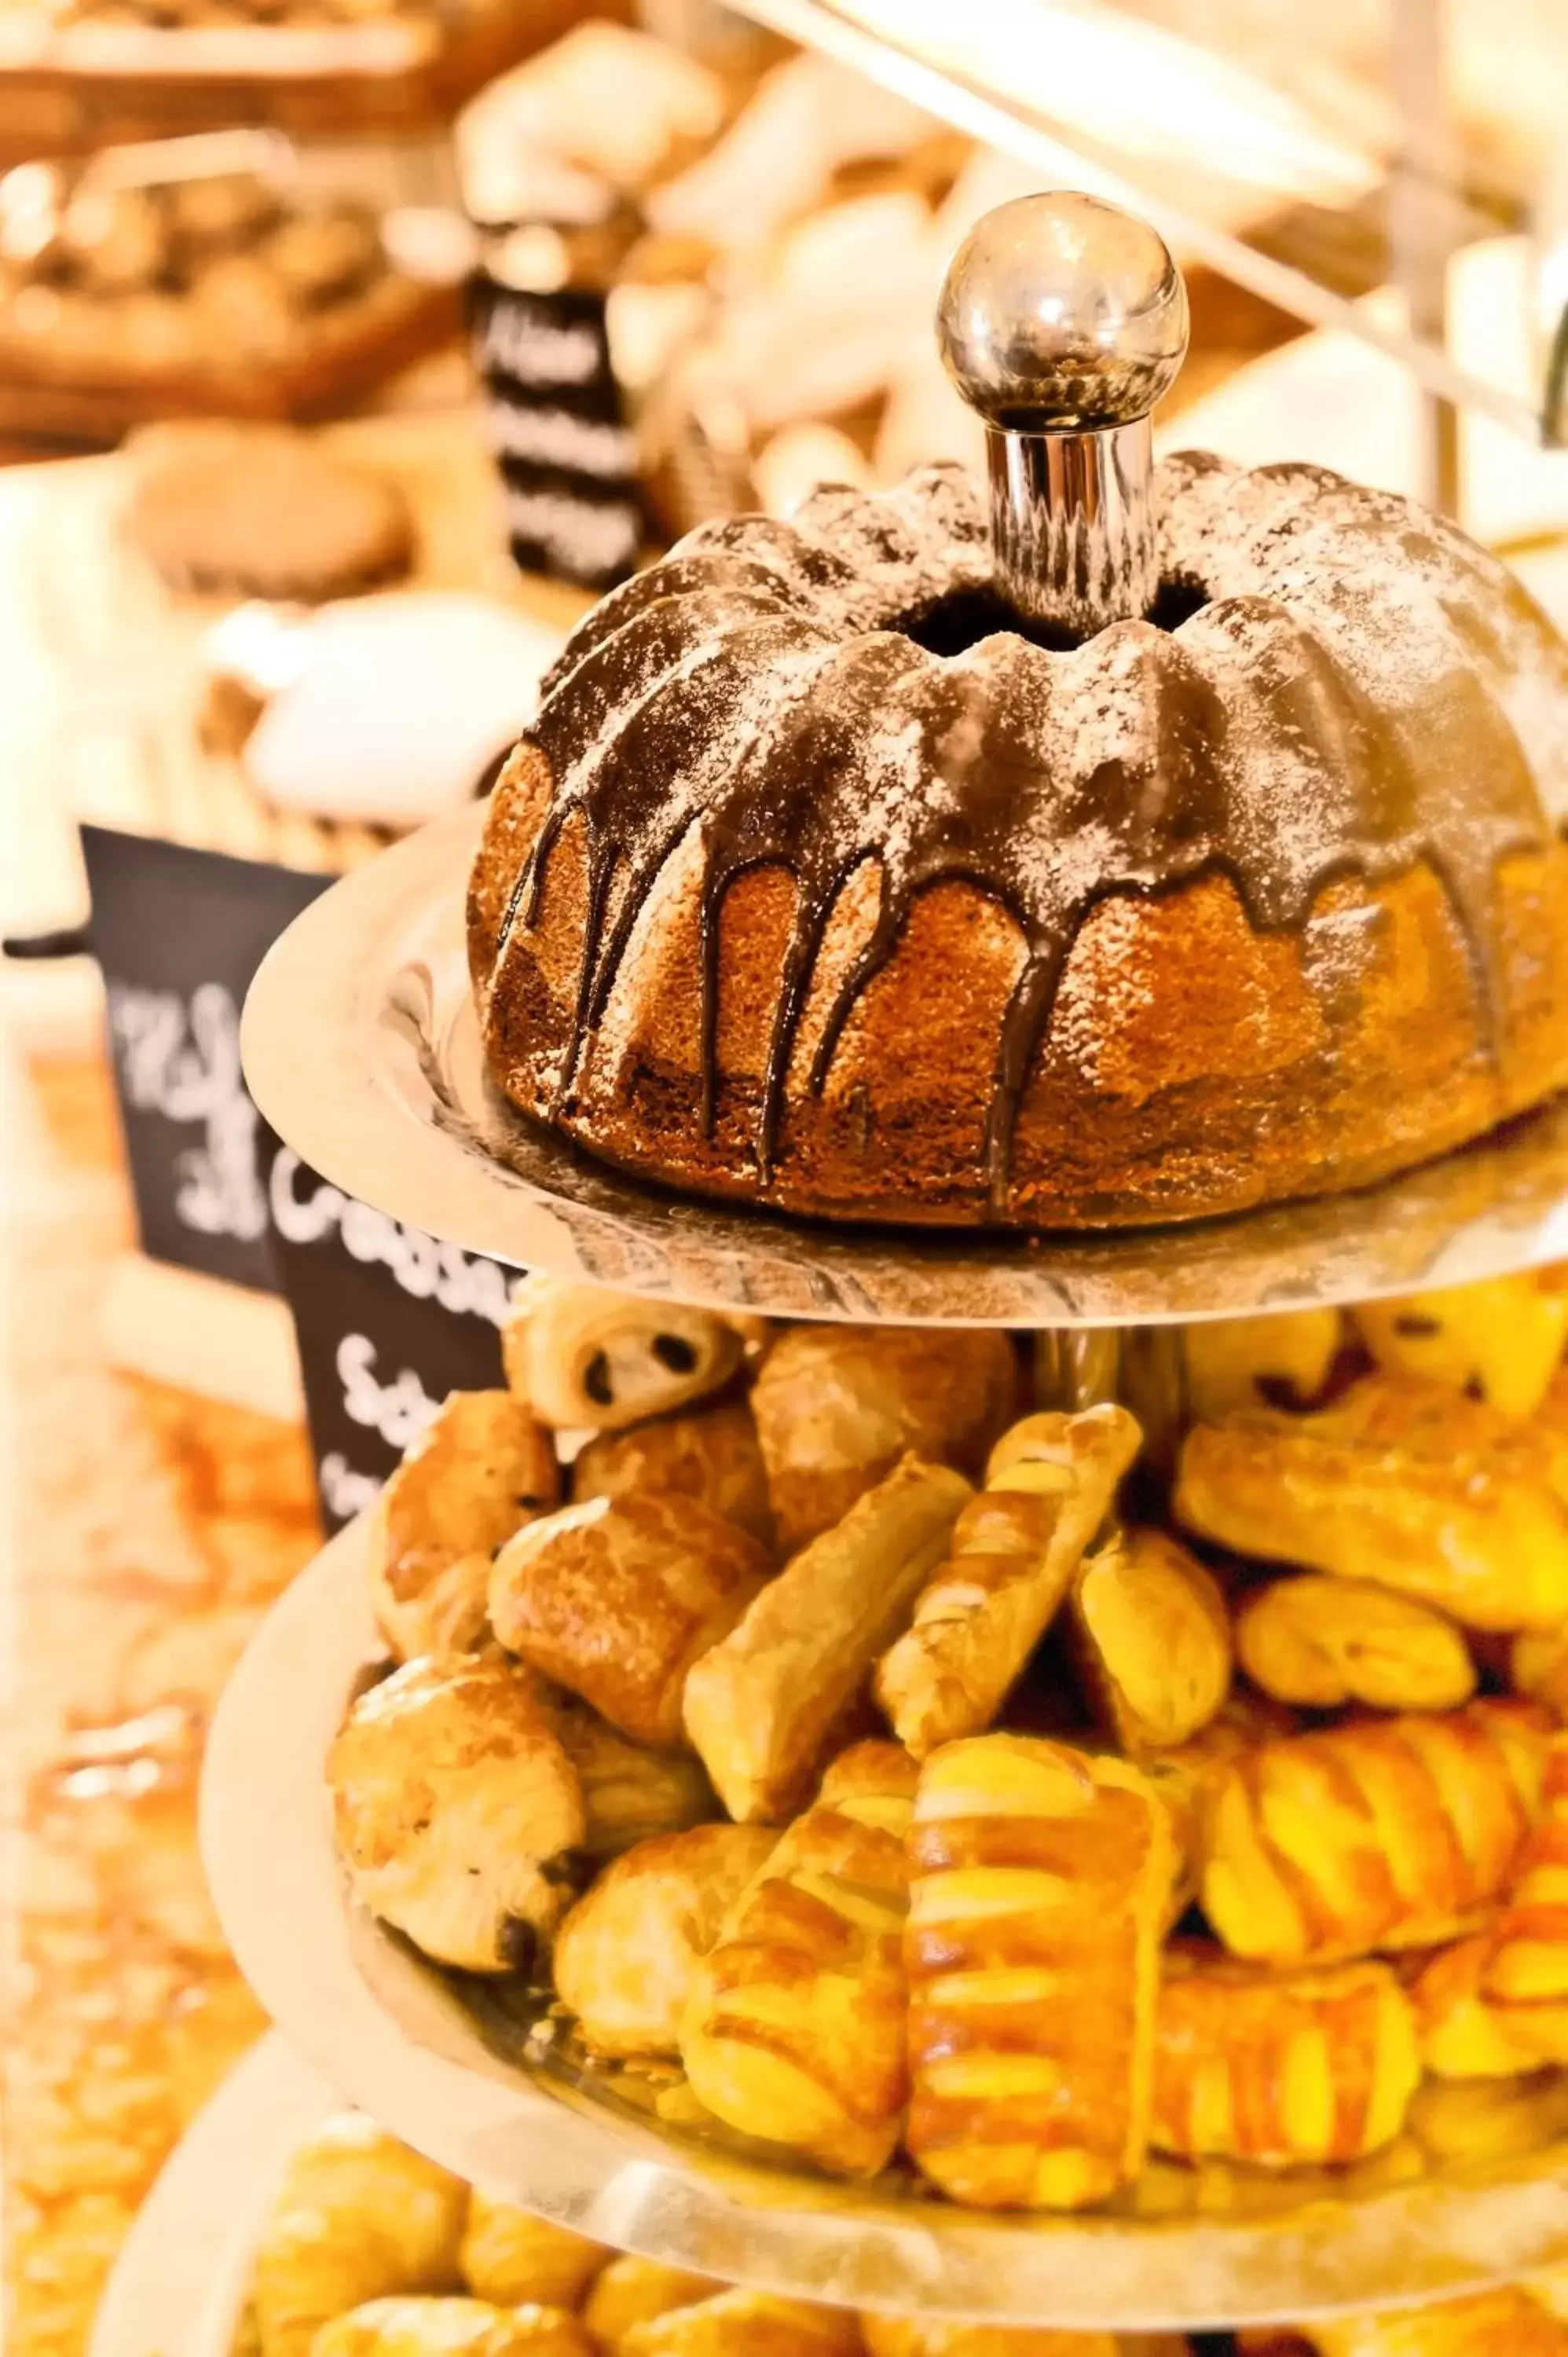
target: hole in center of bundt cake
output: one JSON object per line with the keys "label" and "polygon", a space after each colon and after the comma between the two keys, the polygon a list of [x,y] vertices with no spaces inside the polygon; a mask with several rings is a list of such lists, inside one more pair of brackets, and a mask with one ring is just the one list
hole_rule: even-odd
{"label": "hole in center of bundt cake", "polygon": [[[897,618],[890,626],[931,653],[945,657],[960,655],[992,635],[1007,631],[1055,651],[1067,651],[1081,643],[1081,634],[1025,617],[991,585],[952,591],[925,608]],[[1209,602],[1208,592],[1197,583],[1172,578],[1163,580],[1146,619],[1158,628],[1172,632]]]}

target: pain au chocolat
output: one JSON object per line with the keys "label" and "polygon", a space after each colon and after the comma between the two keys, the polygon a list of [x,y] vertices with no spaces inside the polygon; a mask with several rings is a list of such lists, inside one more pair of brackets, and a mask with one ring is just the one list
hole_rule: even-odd
{"label": "pain au chocolat", "polygon": [[[1359,1185],[1481,1135],[1568,1080],[1568,649],[1501,564],[1415,504],[1301,464],[1241,470],[1210,456],[1183,455],[1147,479],[1152,573],[1134,608],[1086,634],[1023,617],[982,486],[952,467],[923,468],[889,494],[822,490],[788,522],[750,516],[703,526],[581,623],[496,789],[469,894],[469,952],[490,1071],[511,1101],[616,1166],[689,1190],[840,1219],[1067,1229],[1191,1218]],[[992,429],[996,446],[1053,438]]]}

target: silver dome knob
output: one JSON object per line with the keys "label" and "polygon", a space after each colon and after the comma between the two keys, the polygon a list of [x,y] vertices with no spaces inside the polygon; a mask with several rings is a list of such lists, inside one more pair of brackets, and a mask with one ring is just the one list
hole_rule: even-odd
{"label": "silver dome knob", "polygon": [[1152,449],[1148,415],[1178,373],[1187,345],[1188,312],[1182,277],[1162,239],[1138,219],[1086,194],[1058,191],[1015,200],[984,216],[958,250],[946,276],[936,317],[939,346],[950,377],[987,425],[996,563],[1004,592],[1028,618],[1081,638],[1118,618],[1145,612],[1158,587],[1149,491]]}

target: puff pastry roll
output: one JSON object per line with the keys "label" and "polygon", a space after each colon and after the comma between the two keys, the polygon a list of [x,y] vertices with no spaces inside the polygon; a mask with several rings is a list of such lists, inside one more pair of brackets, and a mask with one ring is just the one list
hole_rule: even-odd
{"label": "puff pastry roll", "polygon": [[1137,1769],[1045,1740],[996,1733],[946,1746],[923,1766],[908,1839],[911,1876],[906,1955],[909,1979],[910,2110],[906,2146],[927,2176],[956,2199],[984,2208],[1074,2209],[1104,2198],[1137,2173],[1147,2147],[1161,1938],[1176,1866],[1167,1812]]}
{"label": "puff pastry roll", "polygon": [[505,1390],[450,1394],[424,1435],[413,1445],[370,1509],[366,1534],[374,1608],[379,1626],[400,1662],[424,1653],[477,1648],[486,1637],[486,1599],[490,1564],[497,1548],[524,1523],[553,1506],[560,1496],[560,1477],[550,1437],[521,1401]]}
{"label": "puff pastry roll", "polygon": [[1236,1614],[1235,1637],[1238,1658],[1248,1675],[1264,1693],[1286,1704],[1325,1710],[1355,1704],[1385,1710],[1444,1710],[1465,1704],[1475,1693],[1477,1669],[1458,1627],[1430,1605],[1369,1581],[1305,1574],[1273,1582],[1247,1596]]}
{"label": "puff pastry roll", "polygon": [[723,2288],[714,2279],[630,2255],[626,2255],[611,2260],[597,2278],[583,2311],[583,2319],[598,2345],[618,2353],[630,2330],[673,2309],[712,2298]]}
{"label": "puff pastry roll", "polygon": [[766,1358],[751,1397],[781,1547],[791,1552],[839,1522],[858,1499],[882,1480],[907,1452],[978,1476],[989,1448],[1014,1412],[1019,1381],[1017,1362],[1007,1337],[994,1331],[807,1325],[784,1330]]}
{"label": "puff pastry roll", "polygon": [[879,1666],[876,1696],[902,1743],[922,1759],[942,1743],[987,1727],[1043,1635],[1138,1449],[1139,1427],[1123,1408],[1105,1404],[1074,1415],[1042,1413],[1020,1421],[999,1440],[987,1467],[985,1489],[966,1508],[954,1528],[950,1551],[919,1596],[911,1627]]}
{"label": "puff pastry roll", "polygon": [[697,2304],[681,2307],[630,2330],[618,2344],[622,2357],[860,2357],[862,2344],[853,2311],[734,2287]]}
{"label": "puff pastry roll", "polygon": [[594,2051],[613,2056],[675,2055],[679,2050],[681,2024],[701,1959],[708,1953],[742,1893],[764,1867],[779,1836],[769,1829],[715,1823],[642,1843],[608,1867],[567,1916],[557,1936],[553,1956],[555,1991]]}
{"label": "puff pastry roll", "polygon": [[1509,2036],[1543,2061],[1568,2062],[1568,1733],[1553,1738],[1547,1755],[1542,1794],[1542,1816],[1526,1839],[1506,1903],[1493,1931],[1480,1982],[1481,1990]]}
{"label": "puff pastry roll", "polygon": [[818,1799],[783,1835],[768,1862],[732,1910],[717,1943],[697,1969],[682,2027],[681,2053],[693,2090],[703,2105],[730,2126],[847,2173],[870,2173],[886,2164],[897,2140],[906,2093],[906,1999],[902,1939],[908,1885],[904,1839],[915,1792],[916,1766],[897,1745],[870,1742],[852,1747],[826,1772]]}
{"label": "puff pastry roll", "polygon": [[876,1660],[903,1629],[972,1491],[959,1474],[909,1455],[852,1507],[840,1523],[811,1543],[761,1591],[730,1635],[696,1663],[685,1683],[685,1727],[730,1815],[739,1821],[777,1818],[798,1805],[846,1711],[860,1695]]}
{"label": "puff pastry roll", "polygon": [[771,1576],[771,1559],[756,1540],[696,1501],[659,1495],[590,1499],[527,1526],[499,1552],[492,1567],[488,1596],[491,1623],[501,1644],[587,1702],[623,1734],[655,1747],[672,1748],[682,1742],[682,1695],[691,1665],[731,1631]]}
{"label": "puff pastry roll", "polygon": [[996,2326],[933,2318],[885,2316],[864,2312],[859,2321],[866,2357],[1119,2357],[1118,2339],[1108,2332],[1059,2330],[1044,2328]]}
{"label": "puff pastry roll", "polygon": [[459,2256],[462,2277],[472,2296],[501,2308],[531,2304],[571,2309],[578,2305],[594,2279],[613,2255],[607,2246],[510,2202],[493,2200],[475,2186],[472,2191]]}
{"label": "puff pastry roll", "polygon": [[1441,1947],[1416,1971],[1410,1986],[1424,2069],[1440,2079],[1462,2081],[1519,2077],[1539,2067],[1540,2056],[1511,2036],[1502,2011],[1488,2002],[1481,1984],[1493,1945],[1491,1932],[1483,1931]]}
{"label": "puff pastry roll", "polygon": [[1484,1403],[1414,1377],[1366,1377],[1332,1407],[1304,1417],[1262,1414],[1195,1427],[1183,1446],[1174,1501],[1176,1514],[1189,1529],[1242,1552],[1332,1575],[1362,1578],[1421,1598],[1467,1626],[1498,1631],[1550,1625],[1568,1616],[1568,1509],[1555,1483],[1563,1472],[1557,1450],[1544,1436]]}
{"label": "puff pastry roll", "polygon": [[1200,1897],[1211,1925],[1233,1953],[1258,1960],[1291,1963],[1433,1944],[1468,1927],[1507,1889],[1540,1803],[1549,1729],[1545,1714],[1526,1702],[1479,1700],[1455,1713],[1346,1723],[1242,1752],[1230,1762],[1210,1818]]}
{"label": "puff pastry roll", "polygon": [[1414,2310],[1314,2321],[1307,2334],[1321,2357],[1568,2357],[1568,2330],[1523,2290],[1511,2287]]}
{"label": "puff pastry roll", "polygon": [[584,1797],[585,1828],[582,1847],[587,1860],[597,1865],[657,1835],[680,1832],[714,1817],[718,1807],[702,1764],[689,1752],[660,1751],[630,1741],[576,1697],[566,1697],[551,1706],[551,1723],[576,1772]]}
{"label": "puff pastry roll", "polygon": [[1074,1659],[1096,1708],[1122,1749],[1135,1757],[1184,1744],[1217,1717],[1230,1691],[1232,1660],[1230,1622],[1223,1595],[1212,1574],[1179,1542],[1155,1528],[1137,1528],[1117,1535],[1083,1566],[1069,1592]]}
{"label": "puff pastry roll", "polygon": [[1380,1368],[1442,1382],[1458,1392],[1473,1388],[1504,1413],[1529,1416],[1541,1405],[1568,1343],[1568,1295],[1535,1272],[1358,1306],[1351,1314],[1366,1345]]}
{"label": "puff pastry roll", "polygon": [[338,1850],[362,1902],[436,1960],[481,1973],[525,1969],[564,1910],[585,1828],[581,1787],[532,1678],[497,1657],[452,1655],[411,1663],[360,1697],[329,1751],[327,1769]]}
{"label": "puff pastry roll", "polygon": [[769,1546],[774,1535],[767,1474],[751,1405],[745,1400],[735,1400],[593,1437],[577,1456],[572,1471],[575,1499],[654,1493],[691,1497]]}
{"label": "puff pastry roll", "polygon": [[734,1374],[744,1356],[744,1342],[734,1327],[713,1313],[551,1277],[533,1276],[518,1290],[516,1314],[502,1336],[508,1384],[544,1424],[555,1429],[612,1431],[682,1408],[714,1391]]}
{"label": "puff pastry roll", "polygon": [[1155,2147],[1190,2158],[1215,2156],[1270,2168],[1350,2163],[1390,2143],[1400,2132],[1422,2072],[1412,2003],[1389,1964],[1370,1961],[1302,1972],[1263,1973],[1222,1956],[1178,1948],[1167,1955],[1158,2007],[1151,2137]]}
{"label": "puff pastry roll", "polygon": [[576,2318],[559,2309],[539,2306],[501,2309],[475,2298],[447,2298],[380,2299],[360,2306],[324,2327],[313,2344],[311,2357],[596,2357],[590,2336]]}
{"label": "puff pastry roll", "polygon": [[330,2119],[295,2151],[253,2260],[252,2293],[262,2357],[306,2357],[319,2328],[345,2310],[386,2295],[442,2291],[455,2286],[468,2191],[463,2181],[403,2145],[360,2114]]}
{"label": "puff pastry roll", "polygon": [[1347,1333],[1342,1313],[1330,1308],[1292,1313],[1199,1321],[1182,1329],[1182,1356],[1187,1410],[1193,1421],[1215,1421],[1242,1410],[1273,1407],[1305,1408],[1314,1405],[1324,1392]]}

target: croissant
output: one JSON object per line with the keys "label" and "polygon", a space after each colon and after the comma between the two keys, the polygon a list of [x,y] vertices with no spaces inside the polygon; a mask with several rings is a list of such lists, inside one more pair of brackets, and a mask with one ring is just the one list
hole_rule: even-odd
{"label": "croissant", "polygon": [[1077,1415],[1040,1414],[1023,1420],[1000,1439],[986,1469],[986,1489],[971,1501],[954,1526],[949,1553],[918,1598],[912,1627],[882,1661],[875,1681],[876,1696],[899,1738],[918,1759],[928,1757],[939,1744],[987,1727],[1040,1640],[1138,1448],[1139,1428],[1123,1408],[1102,1405]]}
{"label": "croissant", "polygon": [[1391,2142],[1400,2132],[1422,2071],[1412,2007],[1390,1966],[1373,1961],[1308,1971],[1264,1974],[1219,1955],[1177,1949],[1167,1955],[1157,2016],[1151,2139],[1156,2147],[1187,2158],[1213,2155],[1266,2167],[1348,2163]]}
{"label": "croissant", "polygon": [[594,1499],[561,1510],[519,1532],[496,1556],[488,1589],[490,1620],[499,1641],[549,1677],[583,1697],[628,1737],[668,1749],[682,1743],[682,1696],[690,1666],[730,1631],[769,1578],[772,1562],[759,1543],[693,1499],[640,1495]]}
{"label": "croissant", "polygon": [[1231,1674],[1231,1631],[1223,1595],[1212,1574],[1179,1542],[1151,1527],[1121,1534],[1083,1566],[1069,1593],[1075,1658],[1092,1697],[1122,1749],[1133,1756],[1182,1745],[1217,1717],[1226,1699]]}
{"label": "croissant", "polygon": [[1422,1598],[1471,1628],[1503,1631],[1550,1625],[1568,1616],[1568,1508],[1558,1487],[1563,1470],[1556,1448],[1542,1435],[1483,1403],[1414,1378],[1377,1375],[1363,1379],[1334,1406],[1307,1415],[1250,1415],[1193,1428],[1182,1448],[1174,1503],[1177,1518],[1195,1532],[1247,1553],[1341,1577],[1361,1577]]}
{"label": "croissant", "polygon": [[330,2319],[364,2301],[392,2294],[438,2291],[456,2287],[467,2190],[462,2180],[416,2154],[359,2114],[330,2119],[295,2152],[252,2263],[252,2297],[262,2357],[306,2357],[317,2332]]}
{"label": "croissant", "polygon": [[618,2344],[622,2357],[860,2357],[861,2341],[853,2311],[734,2287],[694,2305],[682,2306],[629,2330]]}
{"label": "croissant", "polygon": [[534,1275],[518,1291],[516,1313],[502,1336],[508,1384],[544,1424],[556,1429],[613,1431],[681,1408],[717,1389],[737,1370],[745,1351],[741,1334],[714,1313],[553,1278]]}
{"label": "croissant", "polygon": [[1309,2339],[1316,2344],[1319,2357],[1568,2357],[1568,2331],[1522,2290],[1510,2287],[1432,2307],[1385,2314],[1318,2320],[1309,2328]]}
{"label": "croissant", "polygon": [[502,2309],[477,2299],[455,2297],[439,2298],[384,2298],[364,2303],[324,2326],[312,2345],[311,2357],[596,2357],[590,2336],[576,2318],[559,2309],[539,2306]]}
{"label": "croissant", "polygon": [[1366,1581],[1306,1574],[1275,1581],[1250,1595],[1238,1612],[1234,1632],[1238,1659],[1250,1678],[1267,1694],[1287,1704],[1326,1710],[1352,1703],[1386,1710],[1441,1710],[1456,1707],[1474,1695],[1477,1673],[1468,1648],[1455,1624],[1419,1599]]}
{"label": "croissant", "polygon": [[609,2056],[674,2054],[679,2051],[681,2021],[700,1960],[713,1945],[728,1913],[772,1854],[778,1836],[768,1829],[714,1824],[642,1842],[608,1867],[568,1915],[556,1938],[553,1964],[556,1993],[592,2050]]}
{"label": "croissant", "polygon": [[836,2171],[870,2173],[886,2164],[897,2140],[906,2093],[903,1926],[908,1881],[903,1840],[915,1790],[915,1765],[897,1745],[870,1742],[853,1747],[828,1769],[816,1802],[786,1831],[768,1862],[734,1907],[715,1945],[698,1966],[682,2025],[680,2051],[693,2089],[701,2103],[735,2128],[793,2149]]}
{"label": "croissant", "polygon": [[411,1663],[359,1697],[329,1751],[327,1769],[338,1850],[363,1902],[436,1960],[481,1973],[524,1968],[562,1912],[585,1828],[582,1790],[531,1677],[495,1656],[450,1655]]}
{"label": "croissant", "polygon": [[599,1864],[657,1835],[679,1832],[714,1817],[717,1806],[704,1770],[691,1753],[656,1750],[630,1741],[575,1697],[564,1697],[551,1707],[551,1723],[579,1779],[585,1813],[583,1849],[587,1859]]}
{"label": "croissant", "polygon": [[615,2355],[633,2329],[673,2309],[712,2298],[722,2288],[714,2279],[631,2255],[613,2258],[599,2275],[583,2309],[583,2320],[597,2343]]}
{"label": "croissant", "polygon": [[774,1535],[767,1473],[750,1404],[739,1399],[594,1437],[579,1453],[573,1468],[573,1495],[579,1501],[599,1496],[658,1493],[693,1498],[770,1547]]}
{"label": "croissant", "polygon": [[738,1820],[777,1817],[799,1803],[834,1731],[864,1686],[875,1661],[903,1627],[971,1492],[961,1475],[909,1455],[852,1507],[839,1524],[811,1542],[756,1598],[733,1631],[695,1664],[685,1682],[685,1727],[730,1815]]}
{"label": "croissant", "polygon": [[1165,1809],[1137,1769],[1044,1740],[996,1733],[943,1747],[922,1769],[908,1839],[911,1876],[908,1927],[910,2113],[906,2145],[924,2172],[955,2198],[982,2207],[1074,2208],[1102,2199],[1134,2176],[1145,2154],[1152,2087],[1160,1937],[1176,1875],[1176,1847]]}
{"label": "croissant", "polygon": [[463,2279],[472,2296],[501,2308],[532,2304],[572,2309],[612,2255],[604,2245],[510,2202],[495,2200],[473,2188],[459,2256]]}
{"label": "croissant", "polygon": [[[866,2357],[1118,2357],[1118,2338],[1107,2332],[1059,2330],[1047,2328],[997,2326],[933,2318],[885,2316],[863,2313],[860,2323]],[[1184,2341],[1173,2345],[1185,2351]]]}
{"label": "croissant", "polygon": [[765,1360],[751,1398],[781,1547],[790,1553],[833,1525],[908,1452],[974,1476],[1013,1411],[1018,1385],[1017,1363],[1005,1335],[979,1329],[940,1329],[802,1325],[783,1331]]}
{"label": "croissant", "polygon": [[1293,1963],[1436,1943],[1462,1930],[1505,1890],[1539,1805],[1548,1736],[1547,1716],[1527,1702],[1479,1700],[1455,1713],[1345,1723],[1242,1752],[1230,1762],[1209,1821],[1200,1896],[1211,1925],[1233,1953],[1259,1960]]}
{"label": "croissant", "polygon": [[1288,1405],[1301,1408],[1314,1404],[1325,1389],[1345,1336],[1342,1313],[1331,1308],[1316,1308],[1288,1314],[1215,1319],[1188,1325],[1181,1330],[1181,1342],[1187,1409],[1193,1421],[1214,1422],[1240,1410]]}
{"label": "croissant", "polygon": [[1514,1415],[1530,1415],[1540,1406],[1568,1343],[1568,1297],[1534,1272],[1358,1306],[1352,1314],[1366,1346],[1380,1368],[1436,1380],[1461,1391],[1473,1387],[1498,1408]]}
{"label": "croissant", "polygon": [[553,1506],[559,1495],[559,1472],[549,1436],[521,1402],[505,1391],[454,1392],[390,1478],[369,1512],[366,1530],[373,1602],[381,1631],[400,1662],[422,1653],[477,1648],[486,1635],[486,1593],[491,1559],[497,1548],[524,1522]]}

